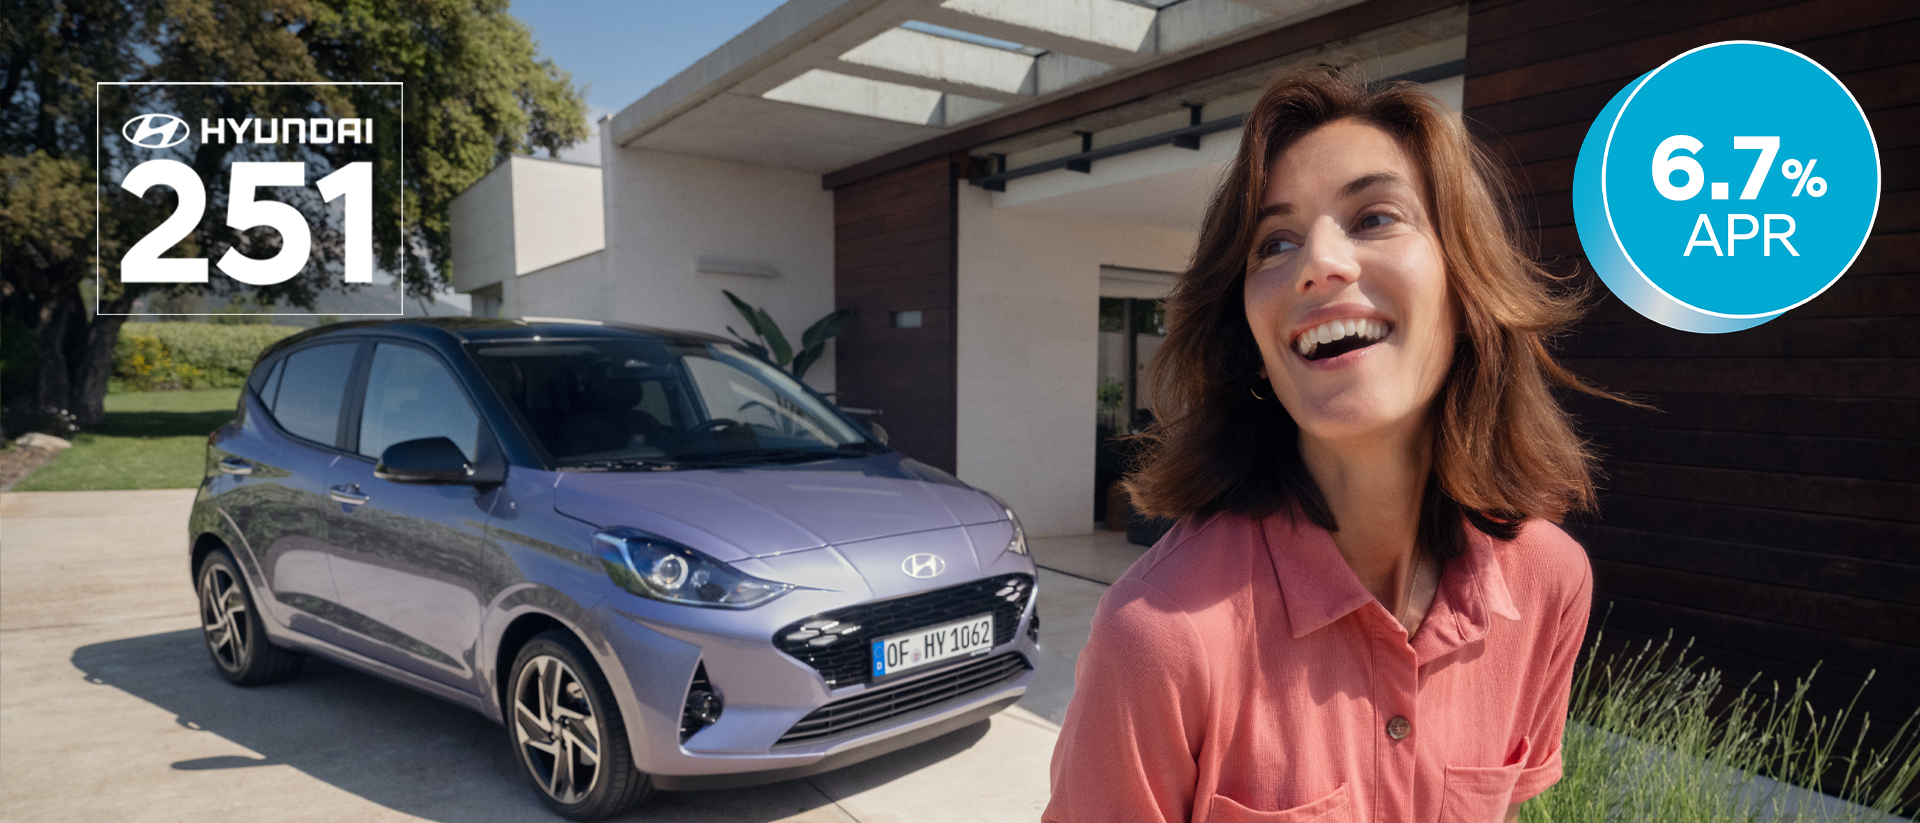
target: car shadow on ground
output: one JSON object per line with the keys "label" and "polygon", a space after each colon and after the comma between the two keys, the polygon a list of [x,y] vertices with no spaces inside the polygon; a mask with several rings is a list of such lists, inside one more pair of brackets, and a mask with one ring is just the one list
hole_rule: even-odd
{"label": "car shadow on ground", "polygon": [[[546,812],[512,756],[503,728],[470,711],[327,661],[309,658],[300,674],[287,682],[245,689],[228,684],[212,668],[198,628],[91,644],[75,650],[70,660],[88,682],[114,687],[168,711],[185,728],[212,733],[252,752],[182,760],[170,765],[185,772],[284,765],[381,806],[426,819],[454,823],[507,819],[561,819]],[[813,780],[793,780],[766,786],[728,791],[659,793],[631,817],[637,819],[776,821],[835,804]],[[846,797],[938,763],[971,747],[985,735],[991,721],[984,721],[945,736],[835,773],[835,794]],[[818,819],[837,819],[831,809]]]}

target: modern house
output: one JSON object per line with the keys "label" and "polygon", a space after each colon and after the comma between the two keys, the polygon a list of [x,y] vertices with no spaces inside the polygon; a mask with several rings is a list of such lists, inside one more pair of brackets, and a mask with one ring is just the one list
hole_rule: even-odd
{"label": "modern house", "polygon": [[1656,326],[1608,297],[1562,349],[1570,365],[1599,384],[1649,400],[1661,413],[1581,402],[1582,424],[1608,456],[1602,512],[1569,525],[1590,551],[1609,637],[1697,636],[1697,649],[1741,683],[1750,672],[1790,681],[1824,659],[1817,699],[1838,708],[1870,668],[1879,671],[1861,706],[1897,724],[1920,700],[1920,215],[1920,6],[1889,0],[1724,3],[1377,0],[794,0],[603,123],[600,168],[514,157],[454,203],[455,288],[475,297],[476,313],[581,317],[716,331],[741,326],[722,288],[764,307],[791,333],[838,307],[855,317],[808,380],[846,405],[877,409],[897,448],[1010,500],[1036,535],[1086,532],[1094,517],[1097,398],[1103,379],[1120,383],[1124,408],[1148,405],[1135,375],[1158,339],[1135,305],[1163,296],[1194,247],[1206,198],[1237,143],[1241,118],[1274,72],[1299,63],[1329,63],[1430,85],[1515,172],[1540,253],[1562,272],[1585,278],[1569,195],[1575,154],[1590,122],[1623,85],[1688,48],[1733,38],[1778,42],[1822,62],[1853,90],[1878,134],[1885,183],[1874,237],[1849,274],[1817,300],[1753,331],[1694,335]]}

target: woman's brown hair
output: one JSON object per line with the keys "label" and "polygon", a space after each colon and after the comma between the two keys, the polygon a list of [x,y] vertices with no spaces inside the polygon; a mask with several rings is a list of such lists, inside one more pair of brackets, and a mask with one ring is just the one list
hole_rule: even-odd
{"label": "woman's brown hair", "polygon": [[1511,540],[1527,517],[1557,521],[1569,510],[1592,508],[1594,457],[1551,392],[1552,384],[1610,398],[1554,362],[1546,341],[1580,316],[1582,295],[1552,288],[1552,279],[1520,247],[1504,174],[1437,100],[1413,83],[1361,84],[1330,67],[1288,73],[1267,89],[1246,120],[1238,156],[1210,204],[1194,259],[1167,301],[1167,336],[1149,369],[1156,423],[1140,439],[1145,447],[1137,471],[1126,482],[1136,508],[1149,515],[1175,517],[1230,511],[1260,516],[1290,504],[1323,529],[1338,527],[1298,452],[1298,427],[1272,395],[1260,400],[1248,389],[1263,388],[1261,357],[1244,312],[1243,287],[1268,170],[1280,153],[1311,131],[1336,120],[1353,118],[1389,132],[1425,174],[1428,200],[1460,319],[1453,362],[1432,410],[1433,461],[1422,508],[1420,542],[1439,557],[1451,559],[1464,551],[1461,517],[1491,536]]}

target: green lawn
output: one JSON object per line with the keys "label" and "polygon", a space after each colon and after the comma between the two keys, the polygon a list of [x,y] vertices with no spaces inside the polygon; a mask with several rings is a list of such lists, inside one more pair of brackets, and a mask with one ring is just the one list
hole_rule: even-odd
{"label": "green lawn", "polygon": [[239,388],[111,394],[105,398],[106,420],[100,425],[75,435],[71,448],[15,485],[12,491],[42,491],[194,488],[202,481],[208,434],[233,417],[240,389]]}

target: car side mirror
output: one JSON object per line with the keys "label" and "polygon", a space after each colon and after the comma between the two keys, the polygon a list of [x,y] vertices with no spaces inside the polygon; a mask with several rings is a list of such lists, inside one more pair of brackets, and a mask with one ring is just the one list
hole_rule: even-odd
{"label": "car side mirror", "polygon": [[883,445],[888,445],[888,435],[886,431],[877,421],[867,420],[865,424],[875,438]]}
{"label": "car side mirror", "polygon": [[376,465],[374,473],[377,478],[399,483],[426,484],[459,484],[473,482],[475,471],[457,445],[445,437],[432,437],[399,442],[387,448]]}

